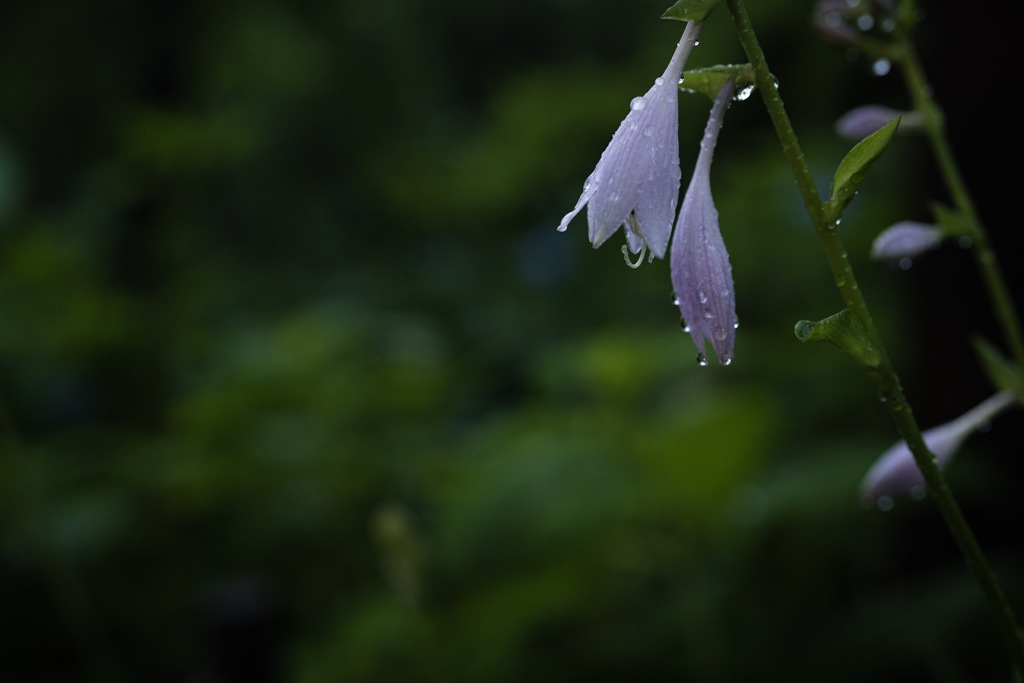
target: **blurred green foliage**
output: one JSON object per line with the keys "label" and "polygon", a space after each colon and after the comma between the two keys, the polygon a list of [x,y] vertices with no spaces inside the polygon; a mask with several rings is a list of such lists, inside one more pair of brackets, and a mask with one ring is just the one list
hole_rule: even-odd
{"label": "blurred green foliage", "polygon": [[[666,263],[626,270],[615,247],[591,251],[582,218],[564,236],[553,232],[633,97],[660,71],[681,30],[659,4],[528,0],[515,8],[489,3],[224,2],[134,3],[10,3],[0,10],[0,590],[0,679],[7,681],[924,681],[1004,680],[1007,664],[982,600],[928,503],[905,503],[887,515],[861,509],[855,487],[893,434],[859,370],[832,349],[798,345],[792,323],[835,313],[839,302],[757,97],[732,107],[716,158],[714,190],[737,281],[741,327],[734,366],[698,369],[689,339],[677,328]],[[973,403],[984,387],[938,390],[925,358],[914,278],[866,262],[867,246],[879,228],[923,209],[929,190],[921,141],[898,138],[867,179],[842,226],[912,396],[926,394],[925,423],[947,420]],[[816,39],[809,28],[810,3],[776,2],[749,8],[823,189],[846,150],[830,123],[847,108],[900,90]],[[983,436],[957,462],[951,475],[1013,597],[1023,590],[1019,537],[998,530],[1022,509],[1003,479],[999,443]],[[743,61],[724,10],[712,15],[691,66]],[[683,174],[693,162],[708,103],[703,97],[681,98]],[[944,266],[974,277],[965,260],[947,252]]]}

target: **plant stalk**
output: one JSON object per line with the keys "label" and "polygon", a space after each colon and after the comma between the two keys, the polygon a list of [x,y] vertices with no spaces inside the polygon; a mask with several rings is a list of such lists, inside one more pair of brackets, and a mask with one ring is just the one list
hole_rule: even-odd
{"label": "plant stalk", "polygon": [[1013,613],[966,520],[931,452],[927,448],[896,373],[889,360],[883,341],[857,282],[836,224],[827,220],[825,206],[819,194],[778,90],[742,0],[726,0],[744,50],[755,74],[755,80],[824,252],[836,285],[846,306],[861,317],[870,340],[881,356],[878,365],[867,370],[896,426],[898,432],[908,445],[925,480],[929,494],[937,506],[972,574],[988,600],[1017,667],[1024,670],[1024,640]]}

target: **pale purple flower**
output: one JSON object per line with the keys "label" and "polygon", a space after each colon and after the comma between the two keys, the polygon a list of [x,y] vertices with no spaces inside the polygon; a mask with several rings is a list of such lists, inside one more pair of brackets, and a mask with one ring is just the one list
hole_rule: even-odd
{"label": "pale purple flower", "polygon": [[681,207],[672,244],[671,275],[678,306],[698,351],[698,362],[707,363],[704,354],[706,342],[710,341],[720,363],[725,366],[732,362],[735,337],[735,294],[729,259],[719,228],[718,213],[713,201],[710,185],[710,168],[714,150],[725,113],[734,93],[734,81],[730,78],[715,99],[702,141],[695,169]]}
{"label": "pale purple flower", "polygon": [[626,225],[626,241],[633,254],[649,249],[653,257],[663,258],[667,248],[678,198],[680,179],[678,144],[678,86],[685,63],[695,43],[701,27],[701,22],[689,22],[666,69],[646,94],[631,101],[629,113],[621,123],[584,186],[583,192],[575,206],[560,222],[558,230],[563,231],[584,206],[588,206],[589,239],[596,249],[622,225]]}
{"label": "pale purple flower", "polygon": [[841,136],[853,139],[861,139],[880,129],[899,116],[902,112],[880,105],[864,105],[852,109],[838,119],[835,125],[837,131]]}
{"label": "pale purple flower", "polygon": [[[920,497],[925,493],[925,481],[905,441],[899,441],[884,453],[867,473],[861,485],[861,497],[884,508],[892,507],[893,499],[909,495]],[[993,396],[955,420],[922,433],[926,445],[935,456],[937,464],[941,470],[946,467],[962,443],[974,430],[987,423],[997,414],[1012,404],[1015,398],[1012,392],[1004,391]]]}
{"label": "pale purple flower", "polygon": [[940,228],[934,225],[910,221],[904,221],[895,224],[884,230],[877,236],[872,245],[871,255],[875,260],[907,263],[915,257],[929,250],[937,247],[942,241],[944,236]]}
{"label": "pale purple flower", "polygon": [[919,128],[921,124],[920,115],[914,111],[902,111],[879,105],[872,104],[857,107],[847,112],[836,121],[835,128],[838,134],[847,138],[859,140],[868,136],[880,129],[898,117],[901,117],[900,126],[900,131],[905,133]]}

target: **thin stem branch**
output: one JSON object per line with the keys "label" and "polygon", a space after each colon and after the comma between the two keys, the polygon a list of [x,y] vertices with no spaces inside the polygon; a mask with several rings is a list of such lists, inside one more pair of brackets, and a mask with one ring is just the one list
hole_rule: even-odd
{"label": "thin stem branch", "polygon": [[1024,368],[1024,335],[1021,330],[1020,319],[985,229],[979,217],[948,142],[943,115],[931,96],[932,88],[927,82],[922,66],[912,43],[902,30],[897,36],[899,48],[895,53],[916,110],[920,113],[926,133],[951,200],[964,219],[963,223],[973,243],[973,251],[997,319],[1011,353],[1018,366]]}
{"label": "thin stem branch", "polygon": [[971,572],[988,600],[1018,668],[1024,668],[1024,641],[1013,613],[971,530],[923,438],[903,391],[899,378],[888,358],[883,341],[857,282],[835,223],[827,221],[825,207],[814,183],[808,166],[761,47],[757,39],[742,0],[726,0],[745,52],[754,70],[756,82],[821,244],[845,305],[861,317],[870,340],[881,357],[878,365],[867,370],[890,414],[899,433],[907,443],[924,478],[930,495],[937,506]]}

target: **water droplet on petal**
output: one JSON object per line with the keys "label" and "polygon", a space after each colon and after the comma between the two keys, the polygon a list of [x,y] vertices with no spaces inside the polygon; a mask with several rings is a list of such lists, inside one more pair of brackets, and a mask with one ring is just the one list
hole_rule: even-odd
{"label": "water droplet on petal", "polygon": [[645,127],[644,132],[645,137],[649,137],[653,136],[654,129],[653,126],[648,125],[650,126]]}
{"label": "water droplet on petal", "polygon": [[661,77],[659,77],[654,80],[655,85],[662,85],[664,81],[665,80]]}
{"label": "water droplet on petal", "polygon": [[727,336],[726,330],[721,326],[717,326],[712,330],[712,335],[715,340],[720,341],[725,340]]}
{"label": "water droplet on petal", "polygon": [[634,111],[638,111],[643,110],[647,103],[646,100],[642,95],[633,99],[630,104],[630,108]]}
{"label": "water droplet on petal", "polygon": [[700,290],[702,291],[698,291],[698,298],[700,303],[703,304],[707,303],[708,299],[704,291]]}
{"label": "water droplet on petal", "polygon": [[707,367],[708,363],[707,357],[702,353],[698,353],[696,358],[697,364],[701,367]]}
{"label": "water droplet on petal", "polygon": [[730,366],[733,360],[731,356],[724,356],[721,360],[721,364],[724,366]]}

